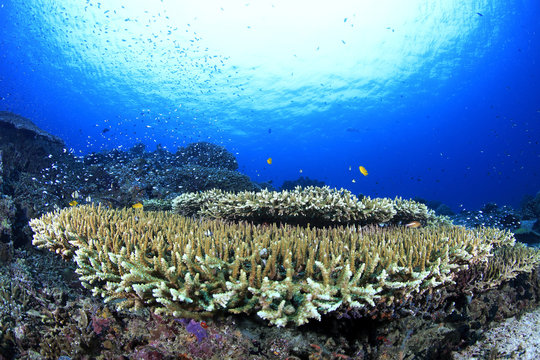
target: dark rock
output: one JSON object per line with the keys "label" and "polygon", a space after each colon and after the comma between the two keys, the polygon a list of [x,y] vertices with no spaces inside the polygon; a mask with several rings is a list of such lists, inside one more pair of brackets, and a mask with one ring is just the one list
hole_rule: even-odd
{"label": "dark rock", "polygon": [[501,217],[500,222],[503,227],[508,228],[516,228],[520,226],[520,220],[516,215],[512,214],[506,214]]}
{"label": "dark rock", "polygon": [[444,204],[441,201],[437,200],[430,200],[425,202],[425,204],[430,208],[434,210],[435,210]]}
{"label": "dark rock", "polygon": [[498,208],[497,204],[493,203],[486,203],[481,210],[485,213],[492,213],[496,212]]}
{"label": "dark rock", "polygon": [[532,230],[535,232],[540,234],[540,220],[536,220],[533,225]]}
{"label": "dark rock", "polygon": [[209,190],[215,188],[230,192],[249,191],[255,191],[260,190],[257,185],[250,180],[249,177],[236,171],[220,168],[213,168],[195,165],[187,165],[176,169],[172,169],[168,178],[169,182],[168,186],[178,189],[179,192],[192,192]]}
{"label": "dark rock", "polygon": [[13,113],[6,111],[0,111],[0,123],[5,129],[10,127],[35,136],[43,137],[50,142],[59,144],[63,146],[63,141],[59,137],[52,135],[36,126],[33,122],[28,119]]}
{"label": "dark rock", "polygon": [[[64,174],[60,174],[62,168],[72,156],[65,150],[63,141],[59,138],[46,132],[24,117],[3,110],[0,114],[0,179],[0,189],[3,194],[10,196],[14,210],[11,216],[2,220],[9,223],[9,241],[13,241],[16,247],[29,241],[26,229],[29,218],[54,209],[54,205],[61,196],[61,187],[57,185]],[[5,240],[7,232],[6,226],[3,226],[2,235]]]}
{"label": "dark rock", "polygon": [[451,210],[451,208],[450,207],[444,204],[440,204],[435,210],[436,214],[439,215],[452,216],[456,214]]}
{"label": "dark rock", "polygon": [[146,149],[146,146],[142,143],[136,143],[129,151],[129,152],[135,154],[133,155],[141,156],[143,155]]}
{"label": "dark rock", "polygon": [[1,149],[0,152],[0,194],[4,193],[3,192],[3,162],[2,157],[3,159],[3,153]]}
{"label": "dark rock", "polygon": [[64,145],[62,140],[40,129],[28,119],[9,112],[2,111],[0,114],[0,149],[2,152],[3,181],[5,186],[10,179],[16,178],[19,172],[27,172],[35,174],[44,168],[49,166],[54,162],[53,158],[63,153]]}
{"label": "dark rock", "polygon": [[523,219],[528,220],[536,219],[540,219],[540,191],[535,196],[531,195],[527,195],[522,199],[521,206],[521,211]]}
{"label": "dark rock", "polygon": [[325,182],[321,181],[307,177],[300,176],[298,179],[294,180],[285,180],[281,186],[281,190],[292,190],[297,186],[299,186],[303,188],[310,186],[314,186],[321,187],[325,186]]}
{"label": "dark rock", "polygon": [[177,160],[181,163],[186,164],[190,164],[213,168],[219,168],[231,170],[238,170],[238,164],[236,159],[232,153],[231,153],[223,147],[218,145],[206,142],[197,142],[178,149],[176,153]]}
{"label": "dark rock", "polygon": [[[534,245],[540,243],[540,229],[538,229],[538,221],[532,220],[522,220],[520,224],[520,228],[513,231],[515,238],[519,241],[530,245]],[[537,230],[534,229],[536,225]]]}

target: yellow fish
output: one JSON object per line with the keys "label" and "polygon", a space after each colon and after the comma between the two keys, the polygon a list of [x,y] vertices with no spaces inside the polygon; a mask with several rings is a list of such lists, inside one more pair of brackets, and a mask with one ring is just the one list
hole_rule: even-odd
{"label": "yellow fish", "polygon": [[77,205],[79,203],[77,201],[73,200],[70,202],[69,201],[69,205],[72,206],[72,207]]}
{"label": "yellow fish", "polygon": [[417,228],[421,227],[421,223],[418,221],[413,221],[405,225],[406,228]]}
{"label": "yellow fish", "polygon": [[143,208],[143,204],[139,202],[137,203],[132,205],[132,208],[137,209],[141,209]]}
{"label": "yellow fish", "polygon": [[359,166],[359,169],[361,173],[365,176],[369,175],[368,174],[368,173],[365,167],[361,166]]}
{"label": "yellow fish", "polygon": [[267,162],[270,166],[272,163],[272,159],[270,156],[267,160]]}

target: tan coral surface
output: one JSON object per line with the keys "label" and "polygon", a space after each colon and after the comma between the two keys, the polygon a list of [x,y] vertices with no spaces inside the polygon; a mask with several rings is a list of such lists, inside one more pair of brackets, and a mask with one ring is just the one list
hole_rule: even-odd
{"label": "tan coral surface", "polygon": [[410,229],[403,227],[350,227],[317,228],[283,225],[255,225],[246,222],[230,223],[219,220],[193,219],[165,212],[148,212],[132,209],[114,210],[93,206],[78,206],[47,214],[31,221],[36,246],[54,251],[66,259],[74,258],[81,281],[96,294],[127,308],[152,307],[157,311],[183,317],[198,317],[225,310],[233,313],[254,312],[272,324],[283,326],[290,322],[300,325],[340,308],[357,309],[374,306],[377,301],[391,302],[420,294],[435,287],[451,283],[456,272],[467,268],[470,264],[489,261],[494,246],[513,245],[514,240],[510,233],[489,228],[470,230],[460,227],[445,227]]}
{"label": "tan coral surface", "polygon": [[348,190],[331,188],[327,186],[321,187],[310,186],[303,188],[297,186],[294,190],[274,191],[264,190],[256,192],[244,191],[236,193],[223,191],[218,189],[192,193],[185,193],[173,199],[172,204],[173,211],[185,216],[200,216],[217,219],[254,221],[259,222],[279,222],[299,224],[324,225],[362,225],[388,223],[393,224],[403,224],[413,221],[418,221],[425,225],[437,226],[452,224],[447,217],[437,215],[424,204],[412,200],[398,199],[363,197],[359,199]]}

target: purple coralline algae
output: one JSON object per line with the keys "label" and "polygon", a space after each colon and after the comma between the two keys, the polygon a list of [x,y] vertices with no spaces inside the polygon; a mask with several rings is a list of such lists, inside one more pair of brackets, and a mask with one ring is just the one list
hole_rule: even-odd
{"label": "purple coralline algae", "polygon": [[185,326],[187,331],[192,334],[196,337],[198,342],[202,341],[202,340],[208,336],[206,329],[202,327],[201,323],[196,321],[192,319],[186,319],[182,318],[182,319],[177,320]]}

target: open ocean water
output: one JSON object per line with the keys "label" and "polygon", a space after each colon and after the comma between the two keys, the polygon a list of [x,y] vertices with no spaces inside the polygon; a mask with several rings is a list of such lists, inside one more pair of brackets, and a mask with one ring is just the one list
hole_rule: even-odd
{"label": "open ocean water", "polygon": [[[441,201],[457,212],[465,208],[478,208],[488,202],[518,206],[523,196],[540,191],[540,64],[540,4],[536,1],[339,1],[335,2],[301,1],[55,1],[51,0],[5,1],[0,1],[0,108],[27,117],[43,129],[62,138],[77,155],[118,147],[126,149],[141,141],[151,150],[159,144],[170,150],[200,140],[222,145],[237,156],[241,171],[256,181],[271,181],[277,188],[282,182],[303,176],[369,196],[414,197]],[[368,170],[368,177],[359,173],[359,165]]]}

